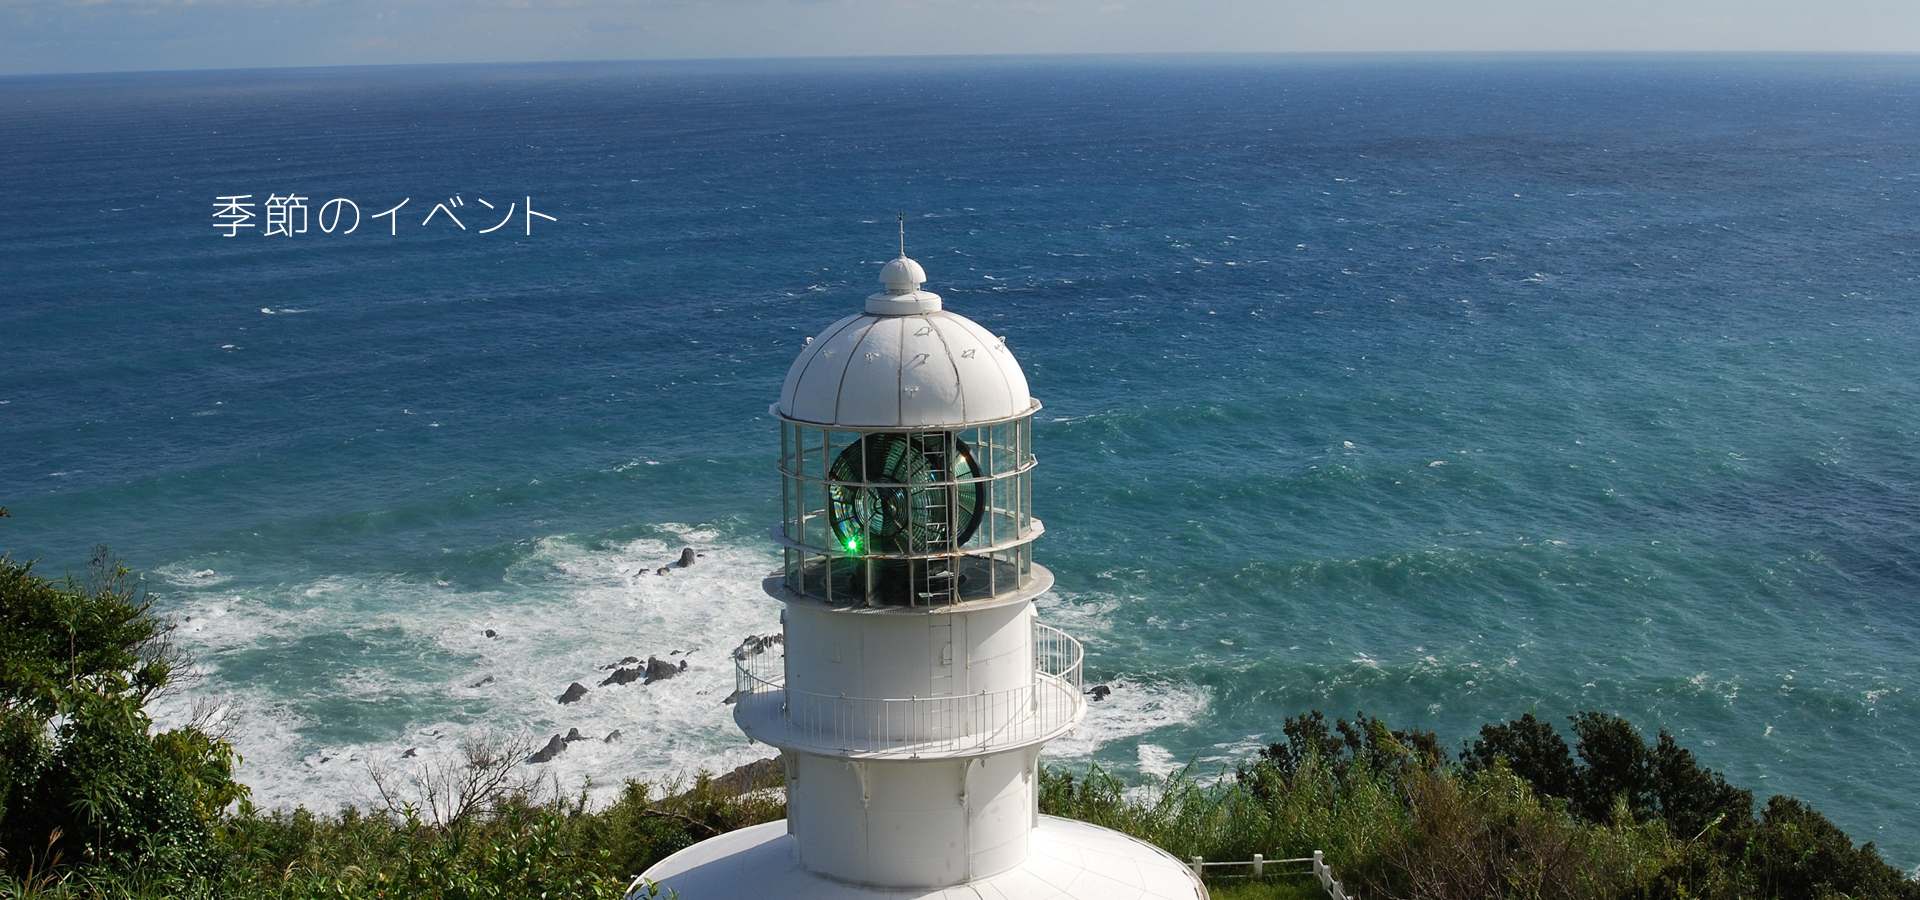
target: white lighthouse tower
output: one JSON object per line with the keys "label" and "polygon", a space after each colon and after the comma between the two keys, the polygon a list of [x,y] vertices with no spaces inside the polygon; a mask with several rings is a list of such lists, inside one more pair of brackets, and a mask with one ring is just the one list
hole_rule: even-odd
{"label": "white lighthouse tower", "polygon": [[1207,893],[1188,868],[1161,850],[1108,829],[1038,814],[1037,760],[1044,743],[1071,730],[1084,716],[1081,644],[1036,619],[1034,600],[1050,588],[1053,575],[1031,558],[1043,524],[1032,516],[1031,416],[1040,408],[1003,339],[943,307],[919,264],[903,255],[881,270],[882,291],[811,341],[792,365],[773,413],[781,423],[783,516],[772,537],[784,548],[785,566],[764,585],[783,604],[784,644],[738,655],[736,722],[750,738],[780,748],[787,786],[789,819],[724,834],[671,855],[644,874],[688,900],[784,900],[788,898],[1051,898],[1196,900]]}

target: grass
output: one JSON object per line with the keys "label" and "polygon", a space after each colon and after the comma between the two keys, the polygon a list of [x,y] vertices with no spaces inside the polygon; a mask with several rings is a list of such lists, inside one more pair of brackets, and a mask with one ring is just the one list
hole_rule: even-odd
{"label": "grass", "polygon": [[1211,900],[1324,900],[1326,894],[1316,880],[1310,877],[1279,877],[1228,879],[1215,879],[1210,877],[1206,880]]}

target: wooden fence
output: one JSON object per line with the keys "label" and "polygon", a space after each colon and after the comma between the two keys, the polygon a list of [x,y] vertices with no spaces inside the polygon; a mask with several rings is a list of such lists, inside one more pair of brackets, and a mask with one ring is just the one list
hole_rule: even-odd
{"label": "wooden fence", "polygon": [[1267,860],[1260,854],[1255,854],[1251,861],[1207,861],[1197,856],[1190,858],[1189,866],[1197,878],[1203,878],[1205,869],[1209,867],[1251,867],[1251,872],[1245,875],[1227,877],[1264,877],[1268,866],[1310,865],[1311,873],[1320,883],[1332,900],[1357,900],[1347,892],[1325,863],[1322,851],[1315,850],[1311,857]]}

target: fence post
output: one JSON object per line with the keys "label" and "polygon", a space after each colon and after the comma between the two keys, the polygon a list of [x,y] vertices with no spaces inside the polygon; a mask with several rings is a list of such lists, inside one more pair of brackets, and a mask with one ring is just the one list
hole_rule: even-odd
{"label": "fence post", "polygon": [[1253,856],[1252,866],[1253,876],[1257,878],[1263,877],[1264,871],[1264,859],[1262,854],[1256,853]]}
{"label": "fence post", "polygon": [[1190,858],[1190,867],[1196,879],[1203,879],[1203,858],[1197,855]]}

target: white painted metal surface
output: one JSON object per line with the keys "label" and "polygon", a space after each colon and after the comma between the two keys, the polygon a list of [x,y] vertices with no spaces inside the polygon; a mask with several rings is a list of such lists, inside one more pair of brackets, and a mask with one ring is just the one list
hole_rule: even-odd
{"label": "white painted metal surface", "polygon": [[925,698],[963,696],[1032,687],[1034,613],[1031,603],[1002,604],[988,603],[951,605],[934,614],[915,608],[844,609],[821,604],[789,603],[784,644],[788,690],[812,695],[882,698]]}
{"label": "white painted metal surface", "polygon": [[674,888],[683,900],[732,900],[738,898],[793,900],[1206,900],[1206,889],[1181,862],[1157,848],[1105,828],[1071,820],[1042,816],[1032,833],[1030,854],[1021,864],[1001,873],[959,885],[914,889],[868,887],[840,882],[811,872],[801,866],[783,822],[771,823],[725,834],[676,853],[655,866],[647,875]]}
{"label": "white painted metal surface", "polygon": [[1028,651],[1032,658],[1022,679],[1010,686],[950,696],[877,696],[857,691],[828,693],[799,690],[787,682],[787,673],[808,670],[774,651],[736,661],[736,722],[753,740],[815,754],[857,758],[878,757],[939,758],[990,753],[1038,744],[1062,735],[1079,722],[1085,711],[1081,671],[1084,652],[1079,642],[1059,630],[1035,622]]}
{"label": "white painted metal surface", "polygon": [[1030,767],[1037,752],[1013,751],[1008,753],[939,759],[839,759],[789,752],[788,822],[801,866],[847,883],[897,888],[928,887],[978,880],[1017,866],[1027,857],[1037,800]]}
{"label": "white painted metal surface", "polygon": [[888,293],[900,294],[913,293],[927,280],[924,270],[916,261],[903,255],[887,263],[881,270],[880,281],[885,287]]}
{"label": "white painted metal surface", "polygon": [[[882,293],[869,298],[867,312],[837,321],[808,344],[789,370],[775,413],[802,422],[851,428],[949,427],[1000,420],[1031,413],[1034,405],[1026,379],[1003,339],[963,316],[941,310],[938,295],[916,290],[908,294]],[[919,265],[904,259],[918,273]]]}

